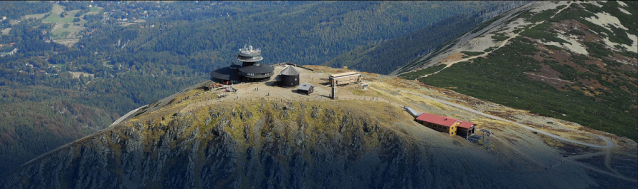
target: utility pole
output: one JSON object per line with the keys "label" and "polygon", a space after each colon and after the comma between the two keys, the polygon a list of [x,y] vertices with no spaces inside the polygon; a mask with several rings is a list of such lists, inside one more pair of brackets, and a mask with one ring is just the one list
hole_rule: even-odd
{"label": "utility pole", "polygon": [[479,129],[482,131],[482,137],[484,141],[485,139],[485,135],[486,133],[488,137],[487,141],[488,145],[488,151],[491,147],[491,136],[493,133],[491,129],[489,130],[488,130],[484,128]]}
{"label": "utility pole", "polygon": [[337,95],[336,97],[337,93],[336,84],[336,79],[332,79],[332,99],[335,100],[337,99]]}

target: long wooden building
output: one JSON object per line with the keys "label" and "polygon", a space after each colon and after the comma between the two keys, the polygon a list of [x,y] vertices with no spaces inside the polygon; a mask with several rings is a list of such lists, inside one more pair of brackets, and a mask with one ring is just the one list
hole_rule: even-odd
{"label": "long wooden building", "polygon": [[459,121],[455,119],[445,117],[431,114],[423,113],[417,117],[416,121],[430,128],[438,131],[447,133],[451,136],[455,136],[457,133],[457,127],[459,123]]}
{"label": "long wooden building", "polygon": [[329,76],[329,80],[332,86],[333,85],[344,85],[346,84],[357,83],[361,81],[361,74],[358,72],[347,72],[343,73],[333,74]]}
{"label": "long wooden building", "polygon": [[470,136],[474,134],[476,124],[469,122],[459,120],[442,116],[424,113],[420,114],[415,120],[425,126],[435,130],[447,133],[452,136],[458,135],[467,139]]}

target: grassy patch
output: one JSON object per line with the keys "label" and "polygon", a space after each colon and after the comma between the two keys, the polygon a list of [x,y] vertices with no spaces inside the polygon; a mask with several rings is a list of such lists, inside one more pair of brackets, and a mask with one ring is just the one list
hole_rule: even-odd
{"label": "grassy patch", "polygon": [[90,7],[90,11],[88,12],[99,12],[100,11],[99,7]]}
{"label": "grassy patch", "polygon": [[70,33],[69,31],[63,31],[60,35],[61,38],[63,38],[67,37]]}
{"label": "grassy patch", "polygon": [[[45,15],[45,18],[41,21],[44,23],[55,23],[56,26],[50,31],[50,35],[52,39],[56,40],[65,39],[79,39],[78,33],[85,29],[82,25],[87,22],[79,17],[72,16],[80,10],[68,11],[66,17],[60,17],[60,13],[64,7],[60,6],[54,6],[53,10]],[[59,43],[61,41],[55,41]]]}
{"label": "grassy patch", "polygon": [[542,11],[537,13],[529,11],[529,10],[525,12],[520,15],[521,18],[527,18],[527,22],[528,21],[533,23],[542,21],[549,20],[551,16],[553,16],[560,8],[564,8],[565,6],[566,5],[561,5],[563,6],[560,6],[555,9],[551,9]]}
{"label": "grassy patch", "polygon": [[584,44],[587,48],[587,50],[591,55],[599,58],[603,58],[608,56],[612,54],[612,52],[611,51],[607,49],[601,44],[593,42],[584,42]]}
{"label": "grassy patch", "polygon": [[548,65],[553,69],[563,74],[559,76],[559,78],[570,81],[574,81],[576,78],[576,72],[577,72],[575,68],[569,65],[563,64],[559,64],[558,62],[554,61],[544,61],[544,63]]}
{"label": "grassy patch", "polygon": [[629,51],[620,51],[622,52],[617,52],[620,54],[627,57],[636,59],[637,57],[638,59],[638,53],[631,52]]}
{"label": "grassy patch", "polygon": [[555,9],[553,9],[545,10],[535,14],[528,19],[527,21],[534,22],[539,22],[544,21],[550,19],[551,16],[555,15],[558,10],[565,7],[565,5],[561,5],[563,6],[560,6]]}
{"label": "grassy patch", "polygon": [[60,14],[49,14],[48,16],[44,18],[43,22],[48,23],[56,23],[62,19],[59,15]]}
{"label": "grassy patch", "polygon": [[585,33],[579,30],[570,30],[568,33],[570,34],[584,36],[585,34]]}
{"label": "grassy patch", "polygon": [[552,41],[557,42],[561,44],[565,43],[569,43],[568,42],[560,38],[556,37],[556,34],[548,32],[548,27],[550,26],[550,22],[544,22],[544,23],[528,29],[522,32],[521,31],[521,35],[536,39],[539,39],[544,42],[548,42]]}
{"label": "grassy patch", "polygon": [[[59,39],[76,38],[80,36],[77,36],[78,33],[85,29],[85,27],[76,25],[74,24],[69,24],[68,28],[59,27],[54,29],[50,32],[52,39]],[[87,21],[82,21],[79,23],[85,22]]]}
{"label": "grassy patch", "polygon": [[46,23],[56,23],[61,24],[68,23],[72,23],[74,18],[77,18],[72,16],[67,16],[63,18],[60,17],[59,14],[48,14],[50,15],[45,18],[44,18],[43,22]]}
{"label": "grassy patch", "polygon": [[545,45],[548,49],[555,50],[561,50],[563,49],[554,45]]}
{"label": "grassy patch", "polygon": [[497,42],[503,41],[509,38],[509,37],[504,34],[506,33],[495,33],[492,37],[493,40]]}

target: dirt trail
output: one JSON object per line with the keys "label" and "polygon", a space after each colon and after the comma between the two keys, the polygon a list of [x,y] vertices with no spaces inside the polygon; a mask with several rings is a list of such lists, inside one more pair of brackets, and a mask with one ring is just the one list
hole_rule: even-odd
{"label": "dirt trail", "polygon": [[559,81],[560,82],[564,82],[572,84],[575,82],[565,80],[558,78],[552,78],[541,75],[539,75],[532,73],[525,73],[525,74],[534,76],[539,77],[546,79]]}
{"label": "dirt trail", "polygon": [[135,113],[140,109],[147,107],[149,105],[145,105],[143,106],[142,106],[138,108],[133,110],[122,116],[112,123],[109,127],[111,127],[118,124],[122,121],[128,118]]}
{"label": "dirt trail", "polygon": [[603,155],[606,153],[604,152],[599,152],[595,153],[589,153],[580,155],[570,156],[565,158],[565,160],[573,160],[587,158],[599,155]]}
{"label": "dirt trail", "polygon": [[[575,160],[567,159],[565,159],[565,163],[566,162],[572,163],[591,170],[594,171],[614,177],[628,181],[634,182],[638,182],[635,178],[630,178],[616,172],[615,172],[616,174],[601,170],[600,169],[593,166],[582,163]],[[607,157],[609,157],[608,155]]]}
{"label": "dirt trail", "polygon": [[605,159],[604,163],[607,168],[611,171],[618,175],[623,175],[620,173],[616,170],[610,165],[611,159],[611,154],[610,149],[605,149]]}

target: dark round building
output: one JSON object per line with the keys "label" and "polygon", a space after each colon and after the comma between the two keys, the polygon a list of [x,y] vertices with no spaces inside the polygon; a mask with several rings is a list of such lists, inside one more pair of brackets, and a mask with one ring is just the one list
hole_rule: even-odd
{"label": "dark round building", "polygon": [[268,80],[273,74],[274,68],[268,65],[264,65],[258,62],[263,60],[260,49],[255,49],[251,46],[245,47],[240,49],[239,48],[239,53],[236,59],[242,62],[241,66],[233,64],[232,66],[219,69],[215,70],[210,73],[212,80],[217,82],[226,84],[235,83],[245,82],[260,81]]}
{"label": "dark round building", "polygon": [[242,62],[242,67],[237,70],[239,70],[238,74],[242,77],[242,81],[248,81],[246,82],[268,80],[273,74],[274,68],[268,65],[264,65],[258,62],[263,60],[260,49],[256,49],[249,45],[248,47],[244,46],[244,48],[239,49],[240,53],[238,54],[237,59]]}
{"label": "dark round building", "polygon": [[299,75],[300,73],[292,66],[288,66],[280,72],[279,85],[282,87],[291,87],[298,86],[299,84]]}
{"label": "dark round building", "polygon": [[229,67],[226,67],[215,70],[210,72],[211,80],[216,81],[214,82],[225,84],[227,85],[232,84],[236,84],[241,82],[241,78],[238,72],[238,68],[242,66],[233,64]]}
{"label": "dark round building", "polygon": [[242,78],[242,81],[248,81],[246,82],[268,80],[273,74],[274,68],[268,65],[263,65],[259,63],[255,63],[252,65],[248,66],[239,68],[239,74]]}

